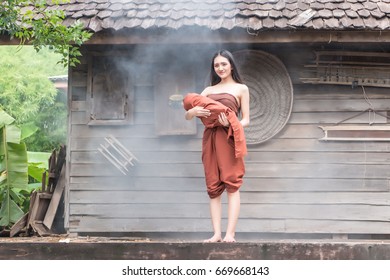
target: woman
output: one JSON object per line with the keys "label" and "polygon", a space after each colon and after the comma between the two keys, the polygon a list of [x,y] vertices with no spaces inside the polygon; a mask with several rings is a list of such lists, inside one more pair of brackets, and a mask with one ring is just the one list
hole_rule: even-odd
{"label": "woman", "polygon": [[[229,118],[224,111],[218,114],[218,120],[220,125],[210,128],[206,126],[203,136],[202,147],[202,160],[204,167],[207,188],[210,199],[210,209],[214,235],[210,238],[203,242],[235,242],[235,231],[240,209],[240,197],[239,188],[241,187],[245,169],[243,156],[236,157],[234,137],[231,132]],[[211,85],[205,89],[200,95],[219,102],[225,106],[234,111],[237,116],[241,110],[241,119],[238,123],[243,127],[249,125],[249,92],[248,88],[242,81],[232,54],[226,50],[220,50],[212,57],[210,77]],[[221,199],[221,195],[226,189],[228,200],[228,221],[226,233],[222,240],[221,218],[222,214]],[[213,113],[205,106],[195,106],[186,111],[185,118],[190,121],[193,117],[206,118],[210,117]]]}

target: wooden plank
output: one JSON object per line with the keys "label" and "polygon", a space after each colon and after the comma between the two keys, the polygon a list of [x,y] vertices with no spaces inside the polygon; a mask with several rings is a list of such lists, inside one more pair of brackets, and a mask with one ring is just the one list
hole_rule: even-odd
{"label": "wooden plank", "polygon": [[71,101],[71,108],[70,106],[71,113],[73,112],[80,111],[85,112],[86,110],[86,102],[84,101]]}
{"label": "wooden plank", "polygon": [[[332,67],[333,66],[343,70],[347,69],[348,70],[355,69],[359,71],[367,71],[384,70],[382,71],[377,71],[377,73],[384,74],[388,74],[390,70],[389,65],[390,67],[390,63],[382,63],[364,62],[358,63],[360,62],[354,61],[349,62],[344,60],[343,65],[340,65],[340,61],[327,61],[323,60],[325,61],[317,61],[318,64],[312,64],[304,65],[305,68],[316,68],[320,71],[324,71]],[[386,76],[388,75],[383,75]]]}
{"label": "wooden plank", "polygon": [[[262,151],[251,151],[245,159],[246,164],[257,163],[295,163],[324,163],[331,164],[335,163],[342,164],[389,164],[390,156],[389,154],[380,152],[380,153],[372,152],[374,153],[360,152],[325,152],[321,151],[317,152],[308,152],[304,151],[302,152],[290,151],[284,152]],[[158,160],[154,161],[158,163]]]}
{"label": "wooden plank", "polygon": [[[141,72],[138,74],[148,78],[147,82],[143,84],[139,84],[139,83],[135,85],[135,97],[136,103],[138,100],[153,101],[154,97],[154,85],[152,79],[152,70],[151,72],[149,68],[149,71],[142,73]],[[154,107],[148,109],[148,111],[154,111]],[[155,66],[153,65],[155,64],[150,64],[151,67]]]}
{"label": "wooden plank", "polygon": [[76,125],[72,125],[72,137],[93,138],[101,138],[106,137],[109,135],[115,135],[115,137],[121,137],[142,138],[156,138],[154,130],[154,125],[149,124],[126,126],[103,126],[98,129],[94,129],[94,127],[83,125],[78,125],[74,124]]}
{"label": "wooden plank", "polygon": [[32,205],[29,206],[32,208],[30,208],[28,220],[28,225],[32,225],[34,221],[43,221],[45,213],[46,213],[52,194],[39,192],[36,192],[33,199]]}
{"label": "wooden plank", "polygon": [[289,121],[290,124],[337,124],[341,122],[348,124],[370,124],[372,121],[376,124],[387,124],[387,118],[382,115],[388,114],[385,112],[378,112],[378,114],[367,112],[357,116],[356,115],[361,112],[340,112],[336,113],[334,112],[330,113],[326,112],[316,112],[314,113],[295,113],[291,114]]}
{"label": "wooden plank", "polygon": [[[212,231],[209,219],[129,219],[101,219],[89,216],[84,217],[80,216],[71,217],[69,232],[117,232],[119,228],[122,232],[206,232],[210,232]],[[240,220],[240,230],[246,231],[247,225],[253,223],[257,226],[254,232],[283,232],[285,227],[284,221],[278,220],[248,220]],[[222,222],[222,226],[226,229],[226,221],[225,218]]]}
{"label": "wooden plank", "polygon": [[62,195],[65,188],[65,173],[66,167],[65,162],[62,167],[61,172],[59,177],[51,199],[47,210],[43,220],[43,225],[50,229],[52,228],[52,226],[59,204],[60,204]]}
{"label": "wooden plank", "polygon": [[[154,114],[141,112],[135,112],[134,119],[134,124],[153,124],[154,122]],[[86,112],[80,111],[73,111],[70,116],[71,124],[84,124],[86,125],[88,123],[86,119]]]}
{"label": "wooden plank", "polygon": [[318,220],[310,221],[312,220],[303,220],[299,221],[293,220],[286,220],[286,225],[285,232],[295,232],[318,233],[334,233],[357,234],[390,234],[390,222],[350,221],[340,221],[336,222],[333,220],[322,221]]}
{"label": "wooden plank", "polygon": [[[302,81],[305,83],[309,83],[319,85],[327,84],[344,85],[351,85],[352,83],[348,81],[324,81],[321,79],[306,79],[302,78]],[[373,82],[369,81],[367,82],[363,81],[359,81],[362,80],[360,78],[357,84],[357,85],[361,86],[370,87],[370,86],[377,87],[390,88],[390,84],[389,83],[377,82]]]}
{"label": "wooden plank", "polygon": [[[129,150],[134,151],[201,151],[201,139],[195,139],[184,136],[178,140],[178,136],[168,136],[160,139],[156,138],[145,138],[141,140],[134,138],[126,138],[122,139],[118,138]],[[70,151],[96,151],[103,139],[104,138],[75,138],[70,138]]]}
{"label": "wooden plank", "polygon": [[135,102],[134,109],[136,113],[140,112],[145,113],[154,113],[154,102],[152,98],[152,100],[136,99]]}
{"label": "wooden plank", "polygon": [[[261,203],[274,204],[317,204],[321,205],[346,204],[356,204],[379,205],[388,206],[390,202],[390,192],[377,192],[373,193],[361,192],[308,192],[294,193],[280,192],[276,193],[275,192],[243,192],[241,196],[241,201],[243,204],[248,203],[263,204]],[[136,191],[108,191],[70,191],[70,198],[71,204],[86,204],[90,203],[94,204],[119,203],[164,203],[168,204],[180,202],[183,203],[207,203],[209,199],[205,192],[197,192],[193,191],[183,192],[151,191],[146,191],[142,192]]]}
{"label": "wooden plank", "polygon": [[[298,138],[294,139],[283,139],[273,138],[259,145],[248,145],[249,153],[252,151],[274,151],[278,152],[295,151],[322,151],[337,152],[335,151],[346,152],[359,152],[363,151],[367,152],[387,152],[390,148],[390,143],[360,143],[356,142],[352,143],[325,143],[316,139],[302,139]],[[119,140],[130,150],[134,152],[143,151],[147,151],[151,152],[158,151],[171,151],[180,152],[184,151],[199,152],[201,151],[201,139],[195,139],[182,136],[184,137],[179,139],[176,137],[167,137],[162,139],[146,138],[141,141],[139,139],[131,138],[120,138]],[[75,137],[70,139],[70,145],[69,149],[73,152],[78,151],[96,151],[103,139],[101,138],[90,138],[92,139]]]}
{"label": "wooden plank", "polygon": [[384,179],[388,178],[390,174],[390,170],[388,165],[374,165],[358,164],[354,165],[334,164],[318,163],[320,164],[256,164],[246,165],[246,176],[273,177],[298,178],[351,178],[361,178]]}
{"label": "wooden plank", "polygon": [[[137,124],[129,126],[103,126],[98,129],[94,129],[93,127],[82,124],[73,124],[72,127],[73,137],[91,138],[104,137],[110,134],[114,135],[121,138],[158,138],[155,132],[154,124]],[[200,124],[197,124],[197,134],[192,135],[186,137],[202,138],[203,134],[204,126]],[[184,138],[187,136],[180,136],[180,138]]]}
{"label": "wooden plank", "polygon": [[330,57],[339,56],[343,56],[362,57],[364,58],[369,57],[375,57],[390,58],[390,54],[389,53],[364,51],[338,51],[334,50],[336,51],[315,51],[316,55],[319,56],[332,56]]}
{"label": "wooden plank", "polygon": [[[27,227],[28,229],[30,225],[30,224],[35,216],[36,214],[37,208],[36,203],[37,195],[37,191],[32,191],[32,193],[30,195],[30,202],[28,214]],[[35,208],[34,206],[35,204]]]}
{"label": "wooden plank", "polygon": [[25,213],[11,228],[10,233],[10,237],[14,237],[15,236],[25,228],[26,228],[28,220],[28,213]]}
{"label": "wooden plank", "polygon": [[370,126],[366,125],[364,126],[360,125],[350,126],[341,125],[337,126],[319,126],[324,132],[325,136],[319,140],[326,141],[390,141],[390,127],[387,125],[379,126],[381,125],[372,125]]}
{"label": "wooden plank", "polygon": [[[365,143],[355,142],[348,143],[332,142],[326,142],[318,141],[318,139],[272,139],[260,145],[254,146],[250,146],[250,149],[254,151],[273,151],[280,152],[295,151],[318,152],[320,151],[325,152],[360,152],[364,151],[368,153],[373,152],[387,152],[390,148],[389,143],[383,142],[369,142]],[[179,144],[176,146],[179,147]]]}
{"label": "wooden plank", "polygon": [[311,100],[295,100],[293,107],[293,113],[304,112],[356,112],[360,112],[370,108],[381,111],[386,111],[390,109],[390,106],[388,102],[388,99],[384,98],[378,99],[374,99],[370,100],[372,106],[370,106],[365,99],[361,98],[362,99],[358,99],[332,100],[323,99]]}
{"label": "wooden plank", "polygon": [[295,193],[272,193],[250,192],[242,195],[242,203],[276,203],[299,204],[332,204],[330,205],[339,204],[358,204],[379,205],[388,206],[389,204],[390,193],[388,192],[367,193],[361,192],[339,192],[335,193],[331,192]]}
{"label": "wooden plank", "polygon": [[[305,152],[290,151],[284,152],[262,151],[250,151],[248,155],[245,158],[246,164],[257,163],[326,163],[330,164],[334,163],[345,164],[389,164],[390,155],[386,153],[344,152]],[[137,158],[143,163],[155,164],[162,163],[170,164],[171,163],[181,163],[185,164],[192,163],[201,163],[201,153],[192,151],[174,152],[176,151],[158,151],[154,152],[142,151],[137,151]],[[72,152],[72,163],[77,164],[100,163],[104,163],[106,162],[98,152]]]}
{"label": "wooden plank", "polygon": [[[258,219],[239,219],[237,227],[237,233],[243,232],[264,233],[268,232],[279,233],[319,233],[374,234],[390,234],[390,223],[386,222],[345,221],[340,221],[336,222],[332,220],[323,221],[319,220],[300,220],[290,219],[280,220]],[[116,232],[119,228],[124,232],[210,232],[211,228],[209,219],[117,219],[101,219],[89,216],[85,217],[72,217],[70,224],[70,232]],[[225,228],[226,220],[223,220],[222,224]]]}
{"label": "wooden plank", "polygon": [[[193,151],[185,152],[168,152],[170,151],[164,152],[165,151],[159,152],[149,152],[144,151],[140,152],[137,152],[137,157],[141,163],[197,163],[201,162],[201,154],[198,152],[191,152]],[[102,158],[100,154],[96,152],[73,152],[72,155],[72,163],[80,164],[91,163],[104,163],[106,162],[104,158]]]}
{"label": "wooden plank", "polygon": [[317,138],[317,139],[323,136],[323,134],[322,130],[318,128],[318,124],[297,124],[287,123],[282,130],[273,137],[273,139],[282,138],[287,138],[292,139],[296,138],[305,139],[303,138],[310,139]]}
{"label": "wooden plank", "polygon": [[174,43],[178,44],[203,43],[210,44],[210,38],[213,38],[213,44],[244,43],[258,43],[262,44],[271,43],[294,43],[292,42],[322,43],[329,44],[329,42],[360,43],[372,43],[376,44],[381,43],[390,42],[390,33],[386,30],[381,30],[380,37],[378,32],[373,32],[362,30],[345,31],[333,30],[296,30],[292,32],[288,30],[269,31],[265,30],[255,35],[244,32],[234,32],[234,30],[217,30],[213,37],[209,36],[214,33],[209,30],[206,32],[202,32],[203,29],[199,27],[185,33],[179,32],[172,34],[175,36],[168,36],[171,40],[167,40],[167,34],[148,31],[146,35],[144,30],[127,30],[126,32],[106,33],[105,36],[95,36],[85,43],[90,45],[118,44],[122,45],[127,44],[157,44],[161,45]]}
{"label": "wooden plank", "polygon": [[[317,178],[272,178],[246,177],[245,175],[243,185],[240,192],[331,192],[390,192],[389,179],[369,179],[365,178],[359,179],[335,179],[327,178],[323,179]],[[179,191],[183,192],[192,191],[205,192],[206,190],[204,177],[193,178],[161,177],[137,177],[130,180],[126,177],[94,177],[72,177],[69,187],[69,191],[102,191],[108,189],[114,191],[120,190],[145,191]]]}
{"label": "wooden plank", "polygon": [[[72,191],[70,194],[70,198],[71,204],[78,203],[109,203],[109,202],[114,204],[119,203],[143,203],[148,201],[151,203],[175,203],[180,200],[183,203],[198,203],[202,202],[204,203],[208,202],[208,195],[204,192],[177,192],[155,191],[150,192],[148,191],[143,192],[131,191],[76,191],[78,192]],[[150,196],[149,200],[146,196]]]}
{"label": "wooden plank", "polygon": [[358,179],[345,179],[323,178],[325,179],[317,178],[287,178],[283,177],[279,178],[268,178],[248,177],[244,177],[244,182],[241,192],[254,192],[258,191],[265,192],[335,192],[333,193],[342,192],[386,192],[390,191],[389,183],[389,179],[370,179],[366,178]]}
{"label": "wooden plank", "polygon": [[[306,205],[280,204],[248,204],[242,203],[240,211],[240,219],[245,219],[249,218],[256,219],[287,219],[336,220],[377,221],[390,222],[390,206],[356,205],[320,205],[310,204]],[[70,216],[96,216],[107,219],[116,218],[137,218],[141,219],[148,218],[171,218],[175,219],[186,218],[210,218],[208,203],[190,204],[184,204],[180,203],[174,204],[127,204],[76,204],[72,205]],[[223,205],[222,217],[227,219],[227,204]]]}
{"label": "wooden plank", "polygon": [[74,69],[72,72],[72,86],[82,87],[86,87],[87,85],[87,72],[83,71],[78,71]]}
{"label": "wooden plank", "polygon": [[[313,100],[314,102],[318,100],[342,100],[344,103],[347,99],[351,101],[356,99],[360,100],[363,96],[363,92],[361,88],[352,88],[351,86],[339,85],[320,85],[322,86],[307,84],[294,84],[294,102],[297,102],[299,100]],[[375,99],[386,99],[387,97],[388,89],[384,88],[366,88],[365,90],[371,102]]]}
{"label": "wooden plank", "polygon": [[43,237],[52,235],[54,233],[48,229],[43,225],[41,219],[40,221],[36,220],[35,219],[31,225],[31,226],[33,229],[38,235],[39,236]]}
{"label": "wooden plank", "polygon": [[[291,178],[358,178],[387,179],[390,175],[390,170],[388,165],[380,164],[330,164],[324,163],[312,164],[268,163],[254,163],[246,165],[246,177],[250,177],[254,176],[258,177]],[[191,163],[185,164],[177,163],[167,164],[155,164],[141,163],[129,170],[129,176],[152,177],[204,177],[204,171],[202,163],[193,164]],[[73,164],[70,168],[70,176],[96,176],[100,177],[104,176],[121,175],[120,171],[108,164]]]}

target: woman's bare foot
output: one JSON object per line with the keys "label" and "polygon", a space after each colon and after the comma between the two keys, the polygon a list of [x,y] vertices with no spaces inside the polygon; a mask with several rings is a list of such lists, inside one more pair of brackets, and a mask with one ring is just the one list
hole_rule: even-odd
{"label": "woman's bare foot", "polygon": [[207,243],[220,242],[222,241],[222,239],[220,235],[215,235],[210,238],[203,241],[203,243]]}
{"label": "woman's bare foot", "polygon": [[237,241],[235,240],[234,236],[230,235],[226,235],[224,239],[223,238],[223,242],[229,243],[233,243]]}

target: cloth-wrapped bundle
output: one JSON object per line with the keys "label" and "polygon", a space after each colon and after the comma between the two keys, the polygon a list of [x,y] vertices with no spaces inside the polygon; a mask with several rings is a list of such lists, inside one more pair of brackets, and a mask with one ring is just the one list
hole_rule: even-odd
{"label": "cloth-wrapped bundle", "polygon": [[200,119],[206,128],[211,128],[223,125],[217,120],[221,112],[224,112],[230,124],[228,132],[228,137],[233,137],[234,141],[235,149],[235,158],[243,157],[247,154],[247,150],[246,141],[245,137],[244,130],[237,116],[238,108],[238,104],[234,96],[230,94],[214,94],[226,98],[231,98],[231,103],[233,108],[226,106],[220,102],[205,96],[195,93],[188,93],[183,100],[183,105],[185,110],[187,111],[192,108],[198,106],[204,107],[206,109],[210,110],[211,115],[207,117],[202,117]]}

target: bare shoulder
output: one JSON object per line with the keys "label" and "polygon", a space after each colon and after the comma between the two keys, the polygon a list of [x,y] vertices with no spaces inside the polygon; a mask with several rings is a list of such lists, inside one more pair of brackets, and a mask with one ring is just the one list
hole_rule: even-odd
{"label": "bare shoulder", "polygon": [[239,84],[239,95],[242,96],[248,96],[249,94],[249,89],[247,85],[243,84]]}
{"label": "bare shoulder", "polygon": [[206,87],[202,92],[201,95],[204,96],[208,96],[212,91],[212,86],[210,86]]}
{"label": "bare shoulder", "polygon": [[249,92],[249,89],[247,85],[245,84],[238,84],[240,85],[240,89],[241,91],[245,91]]}

